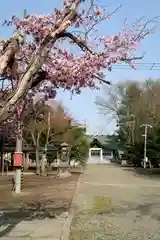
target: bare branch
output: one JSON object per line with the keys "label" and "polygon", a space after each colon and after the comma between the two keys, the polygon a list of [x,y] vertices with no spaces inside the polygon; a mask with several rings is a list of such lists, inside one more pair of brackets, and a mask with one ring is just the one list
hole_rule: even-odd
{"label": "bare branch", "polygon": [[73,42],[77,44],[83,51],[86,50],[92,54],[94,54],[94,53],[87,45],[86,41],[78,38],[79,37],[74,36],[73,34],[68,32],[65,32],[61,34],[61,37],[67,37],[71,39],[72,41],[73,39]]}
{"label": "bare branch", "polygon": [[0,81],[5,80],[6,80],[6,77],[2,77],[1,76]]}
{"label": "bare branch", "polygon": [[94,75],[93,76],[93,77],[99,80],[99,81],[109,85],[111,85],[111,82],[108,81],[104,79],[99,77],[100,76]]}
{"label": "bare branch", "polygon": [[[101,22],[107,19],[108,18],[109,18],[119,10],[123,5],[122,4],[119,6],[111,12],[106,15],[100,19],[100,20],[95,22],[87,31],[85,34],[85,39],[87,39],[87,35],[93,30],[95,26],[99,24]],[[91,4],[92,7],[90,9],[94,6],[92,5]]]}
{"label": "bare branch", "polygon": [[[152,30],[156,28],[154,27],[151,29],[146,29],[147,25],[152,24],[150,23],[155,23],[156,21],[159,17],[157,16],[147,21],[143,26],[143,27],[140,32],[138,36],[137,35],[137,40],[139,38],[143,38],[150,33],[152,32],[150,31],[154,31]],[[137,22],[137,25],[142,19],[141,17]]]}

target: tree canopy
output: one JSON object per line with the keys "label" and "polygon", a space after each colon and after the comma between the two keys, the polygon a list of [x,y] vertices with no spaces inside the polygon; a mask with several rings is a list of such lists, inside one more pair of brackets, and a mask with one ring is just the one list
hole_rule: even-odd
{"label": "tree canopy", "polygon": [[[0,96],[1,103],[0,112],[0,121],[4,120],[14,112],[19,104],[23,104],[24,101],[29,101],[31,95],[35,95],[36,93],[43,92],[45,99],[56,97],[56,89],[61,88],[69,90],[73,93],[79,93],[83,87],[96,88],[98,83],[109,83],[105,78],[103,70],[111,71],[112,65],[122,61],[129,64],[134,68],[132,61],[136,59],[141,59],[143,56],[136,56],[135,52],[139,44],[144,37],[150,33],[152,27],[150,26],[155,23],[155,18],[141,24],[141,19],[137,20],[130,25],[126,22],[118,34],[108,36],[108,32],[102,37],[96,30],[97,26],[103,21],[107,21],[121,6],[119,6],[112,11],[108,12],[108,6],[102,6],[93,0],[88,1],[76,0],[62,0],[63,5],[62,9],[55,9],[49,14],[31,14],[24,11],[24,17],[13,16],[11,21],[5,20],[3,26],[13,27],[13,35],[6,40],[0,41],[0,79],[1,83]],[[68,49],[64,48],[64,42],[73,45],[78,46],[81,51],[72,53]]]}
{"label": "tree canopy", "polygon": [[159,135],[160,127],[160,80],[149,79],[143,82],[133,81],[128,81],[115,85],[111,88],[108,93],[108,89],[104,89],[107,97],[98,97],[96,103],[100,108],[103,114],[111,116],[115,118],[117,123],[117,129],[118,139],[121,147],[126,153],[130,153],[132,159],[136,159],[139,163],[143,157],[144,147],[144,129],[143,124],[147,124],[152,126],[152,129],[148,129],[147,151],[147,155],[153,163],[159,161],[160,153],[160,139]]}

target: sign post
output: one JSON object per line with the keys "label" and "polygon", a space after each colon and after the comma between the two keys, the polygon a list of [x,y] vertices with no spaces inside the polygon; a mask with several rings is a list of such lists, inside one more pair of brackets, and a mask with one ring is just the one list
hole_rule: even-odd
{"label": "sign post", "polygon": [[21,169],[21,190],[25,189],[24,188],[24,166],[22,164]]}
{"label": "sign post", "polygon": [[15,177],[15,182],[14,180],[15,184],[15,193],[19,194],[21,191],[21,167],[23,163],[23,153],[21,152],[15,152],[14,155],[14,167],[16,168]]}

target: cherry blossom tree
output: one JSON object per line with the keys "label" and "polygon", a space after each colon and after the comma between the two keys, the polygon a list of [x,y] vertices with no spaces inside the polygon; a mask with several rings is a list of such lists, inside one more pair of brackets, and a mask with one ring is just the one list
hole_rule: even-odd
{"label": "cherry blossom tree", "polygon": [[[48,91],[51,96],[55,97],[55,89],[60,88],[68,89],[73,93],[79,93],[83,87],[95,88],[99,82],[109,83],[106,79],[102,71],[106,69],[111,70],[113,64],[123,61],[129,64],[133,67],[132,62],[137,58],[134,54],[141,40],[150,33],[150,26],[148,30],[148,24],[153,23],[154,19],[149,21],[142,25],[139,20],[129,26],[125,25],[116,36],[100,36],[96,35],[95,27],[101,22],[109,19],[113,13],[117,11],[119,7],[112,12],[108,12],[106,7],[98,4],[93,0],[88,1],[80,0],[63,0],[63,10],[55,9],[51,14],[45,15],[29,15],[25,12],[23,20],[13,15],[12,21],[5,21],[4,24],[10,25],[14,28],[14,32],[11,38],[0,42],[0,77],[1,82],[0,95],[1,104],[0,109],[0,121],[3,121],[14,112],[18,105],[22,103],[30,90],[35,91]],[[69,50],[65,49],[63,43],[66,41],[76,45],[82,50],[80,54],[76,53],[71,53]],[[101,50],[96,52],[96,47]]]}

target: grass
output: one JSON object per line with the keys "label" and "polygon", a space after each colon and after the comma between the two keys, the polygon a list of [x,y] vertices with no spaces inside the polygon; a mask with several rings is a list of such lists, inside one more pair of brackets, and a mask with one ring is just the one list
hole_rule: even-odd
{"label": "grass", "polygon": [[71,226],[70,236],[70,240],[103,240],[105,235],[105,223],[102,219],[102,215],[106,214],[110,214],[112,211],[112,198],[110,197],[99,196],[95,196],[93,200],[93,203],[91,209],[87,209],[79,211],[75,216],[73,219]]}
{"label": "grass", "polygon": [[93,212],[97,214],[101,214],[106,213],[110,211],[111,211],[112,207],[112,198],[110,197],[98,196],[97,195],[94,199],[92,211]]}

